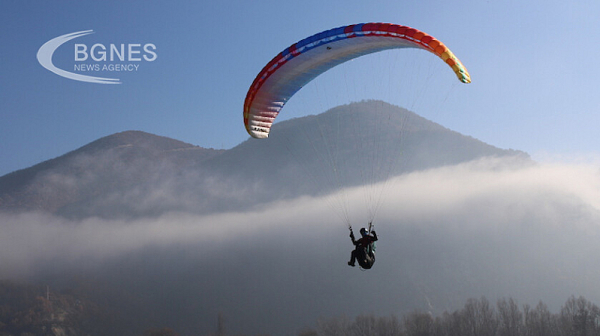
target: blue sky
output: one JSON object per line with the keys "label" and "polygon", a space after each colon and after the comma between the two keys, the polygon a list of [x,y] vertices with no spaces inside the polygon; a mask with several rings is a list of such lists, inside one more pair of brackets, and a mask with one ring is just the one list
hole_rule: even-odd
{"label": "blue sky", "polygon": [[[597,91],[600,68],[597,64],[600,4],[596,1],[411,1],[252,1],[225,1],[210,2],[27,1],[4,1],[0,3],[0,114],[0,175],[56,157],[106,135],[127,130],[139,130],[173,138],[204,147],[231,148],[248,138],[242,123],[242,107],[247,89],[264,64],[283,49],[302,38],[333,27],[362,22],[388,22],[411,26],[424,31],[443,41],[464,62],[471,74],[473,83],[457,89],[447,108],[450,112],[427,117],[447,127],[499,147],[524,150],[535,157],[597,155],[600,96]],[[36,59],[37,50],[47,41],[64,34],[91,29],[95,33],[73,41],[88,44],[156,44],[157,60],[141,63],[138,72],[105,75],[120,78],[123,84],[107,85],[79,82],[61,77],[43,68]],[[64,46],[57,50],[54,61],[61,68],[68,67],[73,50]]]}

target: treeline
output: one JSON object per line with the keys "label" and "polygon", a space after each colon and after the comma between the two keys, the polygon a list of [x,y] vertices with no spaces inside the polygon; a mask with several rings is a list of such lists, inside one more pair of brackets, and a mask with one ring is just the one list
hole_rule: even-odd
{"label": "treeline", "polygon": [[528,305],[519,306],[516,301],[511,298],[498,300],[494,306],[484,297],[477,299],[469,299],[463,308],[450,313],[446,312],[440,316],[433,316],[428,313],[415,311],[399,319],[395,316],[387,317],[377,317],[370,315],[364,315],[351,319],[343,317],[319,320],[315,328],[309,328],[301,331],[297,336],[459,336],[600,336],[600,308],[583,297],[576,298],[573,296],[568,299],[558,313],[551,313],[546,305],[541,302],[535,307]]}
{"label": "treeline", "polygon": [[[319,320],[315,326],[297,332],[297,336],[600,336],[600,308],[583,297],[571,296],[557,312],[552,314],[544,303],[540,302],[536,306],[520,305],[512,298],[498,300],[495,304],[491,303],[484,297],[477,299],[469,299],[462,308],[436,316],[426,312],[415,311],[399,318],[395,316],[379,317],[372,315],[362,315],[352,319],[345,317],[328,318]],[[189,333],[181,334],[175,329],[160,327],[149,327],[146,320],[134,320],[131,314],[125,314],[122,318],[118,318],[108,302],[100,305],[78,291],[64,291],[59,293],[51,291],[49,287],[17,284],[0,280],[0,336],[28,335],[32,336],[127,335],[160,336],[190,335]],[[229,333],[220,315],[214,332],[208,335],[225,336],[240,335]]]}

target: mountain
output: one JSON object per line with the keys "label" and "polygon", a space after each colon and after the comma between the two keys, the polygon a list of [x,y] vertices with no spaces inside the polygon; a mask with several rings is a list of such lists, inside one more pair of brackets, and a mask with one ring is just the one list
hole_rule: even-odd
{"label": "mountain", "polygon": [[166,170],[176,171],[180,167],[205,160],[218,154],[222,151],[198,147],[179,141],[138,131],[127,131],[102,138],[57,158],[46,161],[29,168],[13,172],[0,178],[0,210],[5,211],[41,211],[55,213],[68,212],[69,207],[75,204],[84,204],[89,201],[151,186],[152,180]]}
{"label": "mountain", "polygon": [[198,213],[210,213],[250,207],[277,199],[326,193],[345,187],[380,181],[394,175],[464,162],[487,156],[528,156],[523,152],[500,149],[447,129],[404,109],[378,101],[368,101],[336,107],[324,113],[285,121],[275,124],[269,140],[249,139],[229,150],[206,149],[176,140],[137,131],[127,131],[102,138],[57,158],[0,177],[0,212],[42,211],[73,218],[84,218],[94,216],[106,218],[132,218],[140,216],[154,216],[171,211],[188,211]]}

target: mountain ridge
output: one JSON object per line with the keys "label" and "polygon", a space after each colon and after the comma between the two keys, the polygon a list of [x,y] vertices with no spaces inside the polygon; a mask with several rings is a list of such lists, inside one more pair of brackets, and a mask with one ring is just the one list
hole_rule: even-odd
{"label": "mountain ridge", "polygon": [[[286,120],[274,125],[270,138],[266,140],[249,139],[228,150],[207,149],[177,140],[140,131],[126,131],[103,137],[58,157],[0,177],[0,212],[42,211],[75,218],[95,216],[114,218],[122,217],[151,216],[170,211],[187,211],[202,213],[226,211],[284,198],[328,193],[340,188],[365,184],[364,172],[378,166],[385,167],[385,171],[368,179],[374,182],[407,172],[461,163],[485,156],[529,156],[523,152],[500,149],[446,128],[407,110],[379,101],[365,101],[336,107],[320,114]],[[307,182],[306,173],[317,175],[312,184]],[[328,176],[334,171],[338,176]]]}

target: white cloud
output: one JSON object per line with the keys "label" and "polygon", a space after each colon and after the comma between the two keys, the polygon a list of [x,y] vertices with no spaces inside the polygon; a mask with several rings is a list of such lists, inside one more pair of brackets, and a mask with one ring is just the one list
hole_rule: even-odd
{"label": "white cloud", "polygon": [[[600,237],[600,175],[595,165],[550,163],[523,165],[500,159],[486,159],[456,166],[434,169],[398,177],[385,185],[383,201],[375,223],[381,237],[378,262],[370,274],[381,282],[408,281],[407,285],[420,289],[416,294],[439,306],[441,302],[450,302],[450,296],[436,297],[443,290],[477,297],[489,293],[490,287],[499,295],[527,294],[546,301],[545,294],[556,292],[563,303],[567,294],[584,294],[591,299],[600,298],[600,291],[593,289],[600,276],[588,266],[600,249],[596,237]],[[0,277],[17,277],[35,274],[41,264],[54,263],[76,268],[85,263],[99,265],[150,249],[190,249],[197,259],[210,258],[216,254],[222,254],[222,271],[238,274],[237,263],[251,257],[252,246],[267,244],[272,253],[286,255],[297,253],[292,264],[319,257],[317,264],[326,263],[327,272],[342,272],[351,247],[344,222],[337,217],[329,199],[307,197],[288,201],[275,202],[250,211],[202,216],[185,213],[170,213],[156,218],[129,220],[108,220],[93,218],[77,221],[36,213],[1,216]],[[347,199],[347,210],[355,228],[366,222],[364,187],[349,189],[331,196],[335,200]],[[266,277],[279,273],[282,266],[279,262],[259,264]],[[551,288],[544,289],[534,283],[544,277],[558,278]],[[324,280],[337,277],[318,268],[310,271]],[[398,299],[393,295],[383,301]]]}

